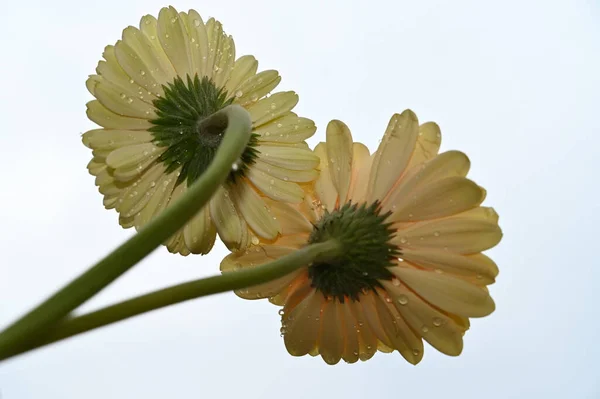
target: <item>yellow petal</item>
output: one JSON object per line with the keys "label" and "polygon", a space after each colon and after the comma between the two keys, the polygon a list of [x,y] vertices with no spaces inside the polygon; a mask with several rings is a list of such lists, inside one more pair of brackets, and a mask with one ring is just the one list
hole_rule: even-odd
{"label": "yellow petal", "polygon": [[463,346],[462,336],[466,329],[456,324],[454,320],[445,314],[437,310],[418,296],[401,284],[395,286],[391,281],[382,281],[381,282],[393,301],[397,310],[408,325],[434,347],[444,354],[456,356],[461,353]]}
{"label": "yellow petal", "polygon": [[127,130],[146,130],[153,126],[147,119],[143,119],[123,116],[117,114],[109,110],[101,104],[98,100],[87,102],[87,115],[90,120],[105,128]]}
{"label": "yellow petal", "polygon": [[371,358],[377,351],[377,337],[373,332],[363,311],[362,304],[358,301],[347,299],[348,303],[347,306],[349,306],[357,323],[356,327],[359,341],[359,358],[361,361],[365,361]]}
{"label": "yellow petal", "polygon": [[497,224],[458,215],[449,218],[425,222],[419,222],[405,229],[399,231],[391,241],[402,248],[415,249],[428,248],[453,252],[463,254],[471,254],[480,252],[495,246],[501,239],[502,233]]}
{"label": "yellow petal", "polygon": [[403,259],[421,267],[453,274],[467,279],[472,282],[479,284],[490,284],[494,282],[495,278],[498,274],[498,268],[494,262],[488,257],[482,254],[467,255],[467,256],[444,251],[425,249],[411,249],[405,248],[402,252]]}
{"label": "yellow petal", "polygon": [[410,363],[414,365],[418,364],[421,360],[423,355],[423,348],[421,339],[415,335],[415,334],[406,323],[404,319],[399,315],[393,306],[393,299],[378,289],[379,296],[374,296],[375,308],[382,327],[392,345],[391,348],[395,349]]}
{"label": "yellow petal", "polygon": [[308,234],[312,232],[313,228],[309,220],[298,210],[286,203],[273,200],[265,199],[265,200],[272,212],[280,223],[282,236],[286,236],[295,234],[304,233]]}
{"label": "yellow petal", "polygon": [[139,175],[165,151],[166,147],[157,147],[152,143],[146,143],[118,148],[110,153],[106,159],[107,165],[114,169],[114,175],[118,180],[127,181]]}
{"label": "yellow petal", "polygon": [[344,337],[344,349],[342,355],[343,359],[348,363],[355,363],[359,358],[359,342],[357,328],[358,330],[357,322],[347,301],[343,304],[336,300],[337,311],[343,320],[342,325],[342,333]]}
{"label": "yellow petal", "polygon": [[419,131],[414,151],[408,165],[406,171],[413,167],[434,158],[438,153],[441,142],[441,132],[439,126],[433,122],[428,122],[419,126]]}
{"label": "yellow petal", "polygon": [[165,66],[150,40],[146,35],[137,29],[130,26],[123,31],[122,41],[117,42],[115,49],[115,54],[120,66],[135,83],[145,89],[144,91],[153,93],[156,95],[162,95],[162,85],[172,81],[172,77],[174,72],[170,66]]}
{"label": "yellow petal", "polygon": [[189,10],[187,16],[180,15],[189,35],[191,52],[190,56],[194,70],[192,71],[199,76],[199,77],[205,75],[208,52],[208,37],[204,23],[199,13],[194,10]]}
{"label": "yellow petal", "polygon": [[[159,38],[158,27],[158,21],[153,15],[145,15],[140,22],[140,29],[149,41],[145,42],[151,44],[150,55],[156,59],[154,62],[144,58],[145,62],[154,67],[154,72],[158,72],[153,75],[159,84],[157,90],[160,89],[160,84],[164,84],[168,82],[172,82],[177,75],[177,73],[162,46]],[[154,65],[155,61],[159,66]],[[157,67],[159,71],[155,71]]]}
{"label": "yellow petal", "polygon": [[[205,206],[187,223],[183,230],[183,235],[185,244],[192,254],[207,254],[213,247],[216,237],[216,229],[210,218],[210,213],[209,208]],[[186,186],[186,184],[182,182],[181,186]]]}
{"label": "yellow petal", "polygon": [[406,110],[400,115],[396,114],[391,118],[381,143],[377,151],[374,155],[370,178],[368,194],[368,202],[383,199],[403,173],[408,164],[415,147],[418,134],[418,120],[415,114],[411,110]]}
{"label": "yellow petal", "polygon": [[319,349],[321,356],[325,362],[331,365],[337,364],[341,359],[344,347],[344,338],[342,334],[342,329],[340,316],[336,304],[337,300],[327,300],[323,302],[322,315],[322,326],[319,341]]}
{"label": "yellow petal", "polygon": [[269,175],[285,181],[298,182],[304,182],[302,183],[310,182],[314,180],[318,177],[318,173],[315,169],[303,170],[292,170],[275,166],[273,165],[262,162],[259,158],[252,167],[256,169]]}
{"label": "yellow petal", "polygon": [[350,187],[348,195],[348,200],[359,203],[365,201],[370,173],[372,158],[367,147],[360,143],[353,143],[353,156],[352,175]]}
{"label": "yellow petal", "polygon": [[157,215],[165,209],[168,203],[176,182],[177,180],[177,172],[174,172],[168,175],[163,175],[156,183],[158,187],[154,192],[151,198],[146,205],[135,217],[135,225],[137,229],[139,229],[144,226]]}
{"label": "yellow petal", "polygon": [[255,103],[273,90],[278,85],[281,80],[281,78],[276,70],[267,70],[251,76],[240,84],[236,89],[235,93],[235,103],[245,106]]}
{"label": "yellow petal", "polygon": [[217,56],[223,45],[223,42],[226,37],[223,32],[222,25],[221,23],[213,18],[211,18],[207,21],[206,26],[208,49],[205,74],[212,79],[214,75],[215,68],[216,66],[218,70]]}
{"label": "yellow petal", "polygon": [[217,52],[215,63],[213,70],[213,80],[216,87],[223,87],[231,75],[235,60],[235,45],[231,36],[223,34],[223,37],[221,41],[221,47]]}
{"label": "yellow petal", "polygon": [[404,283],[419,295],[433,305],[445,311],[468,317],[480,317],[488,315],[494,311],[495,307],[494,303],[487,290],[465,281],[459,278],[434,272],[400,267],[393,267],[388,269]]}
{"label": "yellow petal", "polygon": [[221,239],[230,250],[236,250],[244,247],[245,237],[247,238],[247,227],[245,222],[238,213],[227,188],[221,187],[215,193],[210,202],[210,216],[214,223],[217,231]]}
{"label": "yellow petal", "polygon": [[314,134],[316,130],[316,126],[312,120],[306,118],[302,118],[291,112],[289,112],[283,116],[259,127],[253,130],[253,133],[258,134],[260,142],[291,143],[300,143]]}
{"label": "yellow petal", "polygon": [[311,151],[307,149],[278,146],[259,145],[255,148],[260,152],[259,156],[260,161],[276,166],[292,170],[306,170],[315,169],[319,164],[319,157]]}
{"label": "yellow petal", "polygon": [[247,109],[251,116],[253,127],[258,127],[282,116],[291,110],[298,103],[298,95],[292,91],[282,92],[276,93],[267,98],[262,99]]}
{"label": "yellow petal", "polygon": [[296,183],[286,182],[267,173],[261,171],[256,168],[250,168],[246,174],[248,179],[266,196],[274,200],[292,203],[301,203],[304,196],[304,191]]}
{"label": "yellow petal", "polygon": [[[331,210],[333,209],[338,201],[338,193],[331,179],[330,166],[327,154],[327,143],[319,143],[315,148],[314,152],[320,159],[319,170],[320,168],[320,174],[315,184],[315,191],[320,202],[324,205],[326,209]],[[318,208],[321,204],[318,203],[313,205]]]}
{"label": "yellow petal", "polygon": [[301,301],[293,310],[289,311],[285,310],[285,314],[284,321],[285,325],[284,342],[289,353],[294,356],[302,356],[307,354],[316,344],[321,324],[321,307],[325,299],[321,293],[313,289],[308,296]]}
{"label": "yellow petal", "polygon": [[250,227],[261,237],[270,240],[274,239],[278,234],[280,230],[279,223],[272,214],[264,201],[249,184],[243,182],[239,182],[231,189],[232,199]]}
{"label": "yellow petal", "polygon": [[123,216],[128,217],[134,216],[143,209],[152,197],[157,189],[163,189],[157,183],[160,177],[164,174],[166,169],[163,163],[156,163],[143,173],[136,185],[131,185],[123,195],[123,199],[117,204],[116,208]]}
{"label": "yellow petal", "polygon": [[258,67],[258,63],[254,56],[249,55],[245,55],[236,60],[233,67],[229,80],[225,87],[228,93],[232,96],[239,98],[243,96],[244,92],[240,89],[240,85],[255,75]]}
{"label": "yellow petal", "polygon": [[329,170],[332,182],[338,193],[340,203],[345,203],[350,186],[352,171],[352,166],[353,144],[351,133],[347,126],[342,121],[334,120],[328,124],[326,133],[327,137],[327,155],[329,162]]}
{"label": "yellow petal", "polygon": [[421,186],[411,193],[411,197],[401,202],[397,207],[393,204],[392,208],[395,212],[390,218],[391,221],[398,222],[409,222],[427,220],[449,216],[477,207],[484,199],[484,192],[478,185],[471,181],[462,177],[452,177],[445,179],[436,181],[427,185]]}
{"label": "yellow petal", "polygon": [[111,130],[99,129],[95,129],[87,132],[82,135],[83,144],[87,147],[92,149],[111,150],[126,146],[151,142],[154,138],[152,134],[146,131]]}
{"label": "yellow petal", "polygon": [[178,76],[184,78],[188,75],[192,76],[194,69],[191,61],[189,57],[190,53],[190,39],[178,13],[173,7],[165,8],[161,9],[158,19],[158,29],[157,34],[161,45],[172,64]]}

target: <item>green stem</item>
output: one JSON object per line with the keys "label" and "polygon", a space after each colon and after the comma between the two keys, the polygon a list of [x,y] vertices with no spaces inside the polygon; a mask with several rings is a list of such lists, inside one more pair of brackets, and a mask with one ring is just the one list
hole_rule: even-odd
{"label": "green stem", "polygon": [[177,285],[137,297],[125,301],[90,313],[62,321],[53,326],[40,337],[24,342],[18,347],[12,347],[10,351],[0,354],[0,361],[73,336],[157,309],[200,297],[249,287],[270,281],[285,275],[316,260],[322,260],[339,255],[340,247],[336,241],[331,240],[323,243],[313,244],[266,264],[193,281]]}
{"label": "green stem", "polygon": [[232,164],[240,158],[250,137],[251,121],[248,113],[240,106],[232,105],[208,117],[221,123],[225,114],[228,122],[222,142],[211,164],[198,180],[194,183],[184,195],[131,238],[87,271],[0,333],[0,357],[14,347],[45,330],[58,321],[66,316],[73,310],[104,288],[132,267],[175,233],[209,201],[213,194],[229,175]]}

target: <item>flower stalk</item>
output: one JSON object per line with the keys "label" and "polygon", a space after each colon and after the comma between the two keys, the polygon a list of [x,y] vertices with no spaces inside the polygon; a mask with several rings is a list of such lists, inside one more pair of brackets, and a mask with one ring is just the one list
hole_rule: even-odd
{"label": "flower stalk", "polygon": [[231,105],[217,112],[205,120],[204,125],[209,124],[211,120],[222,126],[223,116],[227,116],[227,125],[222,142],[210,166],[188,190],[185,195],[169,207],[135,235],[99,262],[24,316],[0,333],[0,358],[5,358],[17,348],[25,346],[66,316],[72,311],[92,297],[140,261],[179,230],[207,203],[218,188],[229,176],[232,166],[242,155],[250,138],[251,122],[248,112],[238,105]]}
{"label": "flower stalk", "polygon": [[21,341],[18,346],[13,346],[0,352],[0,361],[79,334],[161,308],[208,295],[246,288],[273,280],[292,272],[301,267],[306,266],[316,261],[326,261],[341,254],[341,246],[334,238],[321,243],[312,244],[271,262],[257,267],[229,272],[216,276],[201,279],[173,286],[124,301],[108,307],[79,316],[66,319],[52,326],[42,335]]}

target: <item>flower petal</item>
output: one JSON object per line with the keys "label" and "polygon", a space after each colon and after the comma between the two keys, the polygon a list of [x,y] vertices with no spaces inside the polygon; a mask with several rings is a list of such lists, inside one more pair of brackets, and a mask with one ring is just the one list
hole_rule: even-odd
{"label": "flower petal", "polygon": [[342,303],[336,300],[337,311],[343,321],[342,324],[342,334],[344,338],[344,349],[341,357],[348,363],[355,363],[359,358],[359,342],[357,328],[357,324],[353,314],[352,315],[351,308],[347,303]]}
{"label": "flower petal", "polygon": [[423,347],[421,339],[415,335],[415,334],[406,323],[404,319],[397,313],[392,304],[392,298],[378,290],[379,296],[374,296],[377,314],[383,329],[392,345],[391,348],[395,349],[410,363],[414,365],[418,364],[421,360],[423,355]]}
{"label": "flower petal", "polygon": [[398,231],[397,235],[391,241],[402,248],[415,249],[427,248],[448,251],[463,254],[471,254],[480,252],[495,246],[501,240],[502,232],[496,223],[474,219],[460,214],[449,218],[425,222],[419,222],[405,229]]}
{"label": "flower petal", "polygon": [[285,325],[284,342],[289,353],[294,356],[304,356],[316,346],[321,324],[321,311],[322,305],[325,299],[321,293],[313,289],[301,302],[290,311],[288,311],[288,304],[284,310],[284,319]]}
{"label": "flower petal", "polygon": [[419,126],[419,131],[414,151],[408,164],[406,170],[408,170],[413,167],[434,158],[438,153],[441,142],[441,132],[439,126],[433,122],[428,122]]}
{"label": "flower petal", "polygon": [[260,153],[258,157],[261,161],[273,165],[292,170],[308,170],[315,169],[319,164],[319,157],[308,149],[279,146],[258,145],[256,148]]}
{"label": "flower petal", "polygon": [[254,56],[246,55],[237,59],[234,64],[230,77],[225,87],[228,93],[238,98],[243,96],[244,92],[240,89],[240,85],[251,77],[255,75],[258,67],[258,63]]}
{"label": "flower petal", "polygon": [[[315,191],[320,202],[324,205],[326,209],[333,209],[338,201],[338,192],[332,181],[329,162],[327,155],[327,143],[320,143],[315,147],[314,152],[320,159],[319,170],[320,168],[320,174],[315,184]],[[320,207],[321,203],[315,203],[314,207]]]}
{"label": "flower petal", "polygon": [[405,248],[402,252],[403,259],[424,268],[432,270],[439,270],[446,273],[450,273],[459,277],[465,278],[472,283],[483,284],[492,284],[498,274],[498,268],[492,259],[483,254],[463,255],[452,253],[445,251],[411,249]]}
{"label": "flower petal", "polygon": [[346,305],[350,307],[355,319],[357,323],[356,327],[359,341],[359,358],[361,361],[365,361],[371,358],[377,351],[377,337],[373,332],[363,311],[363,308],[361,302],[348,299]]}
{"label": "flower petal", "polygon": [[109,110],[105,107],[98,100],[94,100],[87,103],[87,115],[89,119],[103,127],[111,129],[134,130],[146,130],[153,126],[147,119],[145,119],[121,116]]}
{"label": "flower petal", "polygon": [[421,187],[412,192],[410,199],[401,202],[398,206],[393,205],[391,209],[395,211],[390,220],[396,222],[407,222],[427,220],[432,219],[446,217],[477,207],[483,200],[485,196],[484,191],[476,184],[470,180],[460,177],[453,177],[437,181]]}
{"label": "flower petal", "polygon": [[150,200],[157,189],[163,188],[157,184],[161,176],[165,174],[166,168],[163,163],[156,163],[143,173],[136,185],[132,184],[129,187],[123,194],[122,198],[116,206],[117,211],[123,216],[128,217],[132,217],[142,210]]}
{"label": "flower petal", "polygon": [[495,307],[494,303],[487,290],[465,281],[459,278],[433,272],[403,267],[393,267],[388,269],[404,283],[419,295],[433,305],[445,311],[468,317],[480,317],[488,315],[494,311]]}
{"label": "flower petal", "polygon": [[332,365],[337,364],[341,359],[344,348],[344,338],[342,334],[342,324],[338,308],[336,304],[337,300],[327,300],[323,302],[322,313],[322,323],[318,345],[321,356],[326,363]]}
{"label": "flower petal", "polygon": [[248,179],[265,195],[274,200],[292,203],[301,203],[304,196],[304,192],[298,184],[290,182],[286,182],[267,173],[261,171],[257,168],[250,168],[246,174]]}
{"label": "flower petal", "polygon": [[303,170],[293,170],[282,168],[269,164],[262,162],[259,157],[253,166],[254,168],[269,175],[285,181],[298,182],[304,183],[314,181],[318,177],[318,173],[315,169]]}
{"label": "flower petal", "polygon": [[286,236],[303,233],[310,234],[313,229],[312,225],[302,213],[287,203],[275,200],[265,199],[265,201],[279,222],[281,227],[281,232],[282,236]]}
{"label": "flower petal", "polygon": [[327,136],[327,155],[329,162],[329,170],[332,182],[336,188],[339,195],[339,202],[345,204],[350,186],[352,172],[352,166],[353,144],[351,133],[347,126],[342,121],[334,120],[328,123],[326,134]]}
{"label": "flower petal", "polygon": [[194,69],[189,56],[191,54],[190,47],[190,39],[177,11],[172,7],[165,7],[160,10],[158,20],[158,26],[157,35],[160,43],[164,51],[168,57],[178,76],[184,78],[187,76],[192,76]]}
{"label": "flower petal", "polygon": [[235,94],[236,99],[235,102],[244,106],[255,103],[273,90],[281,81],[278,71],[274,70],[266,70],[251,76],[240,84],[236,89]]}
{"label": "flower petal", "polygon": [[[192,254],[207,254],[213,247],[216,237],[216,229],[214,224],[211,220],[209,207],[205,206],[187,223],[183,230],[183,235],[185,244]],[[182,182],[181,186],[186,186],[186,184]]]}
{"label": "flower petal", "polygon": [[466,329],[456,323],[452,318],[437,310],[401,283],[396,286],[391,282],[382,280],[381,283],[390,295],[397,310],[409,326],[434,347],[442,353],[452,356],[457,356],[462,352],[463,344],[462,336]]}
{"label": "flower petal", "polygon": [[[160,84],[172,83],[177,74],[177,72],[163,48],[159,39],[158,22],[154,16],[150,15],[145,15],[140,22],[140,29],[147,39],[146,44],[150,44],[151,48],[149,50],[148,57],[142,54],[142,58],[147,65],[154,68],[153,75],[159,84],[156,90],[161,89]],[[152,61],[149,57],[156,58]]]}
{"label": "flower petal", "polygon": [[95,129],[87,132],[82,135],[83,144],[87,147],[92,149],[109,150],[113,150],[122,147],[151,142],[154,138],[152,134],[146,131],[113,130]]}
{"label": "flower petal", "polygon": [[111,152],[106,159],[107,165],[114,169],[114,175],[118,180],[127,181],[139,175],[165,151],[166,147],[157,147],[152,143],[146,143],[122,147]]}
{"label": "flower petal", "polygon": [[250,114],[253,125],[253,127],[258,127],[282,116],[291,110],[298,102],[298,95],[292,91],[282,92],[276,93],[267,98],[260,100],[255,104],[251,106],[247,109]]}
{"label": "flower petal", "polygon": [[368,193],[367,197],[369,202],[383,199],[405,171],[415,147],[418,134],[418,120],[415,114],[410,110],[406,110],[400,115],[396,114],[392,116],[380,145],[374,156],[371,172]]}
{"label": "flower petal", "polygon": [[151,198],[146,205],[135,217],[135,225],[137,229],[139,229],[144,226],[157,215],[165,209],[168,203],[176,182],[177,180],[177,170],[168,175],[164,175],[156,182],[157,188]]}
{"label": "flower petal", "polygon": [[352,200],[352,202],[362,202],[366,200],[366,196],[371,167],[372,158],[367,147],[360,143],[353,143],[353,154],[352,159],[353,163],[352,170],[352,175],[350,187],[348,195],[348,200]]}
{"label": "flower petal", "polygon": [[288,143],[300,143],[314,134],[316,130],[316,126],[312,120],[306,118],[298,117],[294,112],[290,112],[285,115],[253,130],[253,133],[260,135],[258,141],[263,142]]}
{"label": "flower petal", "polygon": [[246,223],[240,216],[231,198],[227,188],[221,187],[215,193],[210,201],[210,216],[214,223],[217,231],[221,239],[230,251],[245,247],[244,243],[248,235]]}
{"label": "flower petal", "polygon": [[248,224],[259,236],[269,240],[275,239],[281,228],[264,201],[248,183],[240,182],[232,187],[231,192],[233,200]]}
{"label": "flower petal", "polygon": [[187,16],[179,14],[186,28],[191,43],[190,44],[191,52],[190,57],[193,67],[193,72],[199,76],[204,76],[206,72],[206,65],[208,53],[208,38],[205,25],[199,13],[194,10],[189,10]]}

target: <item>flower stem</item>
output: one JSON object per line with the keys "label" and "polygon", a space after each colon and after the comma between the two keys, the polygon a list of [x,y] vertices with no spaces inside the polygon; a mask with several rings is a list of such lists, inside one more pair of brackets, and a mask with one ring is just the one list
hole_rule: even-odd
{"label": "flower stem", "polygon": [[289,273],[316,260],[325,260],[331,257],[339,255],[340,247],[336,240],[330,240],[322,243],[313,244],[266,264],[246,269],[230,272],[177,285],[163,289],[124,301],[96,311],[62,321],[52,326],[44,333],[26,341],[21,341],[19,347],[11,347],[9,351],[3,351],[0,355],[0,361],[73,336],[157,309],[200,297],[232,290],[246,288],[273,280]]}
{"label": "flower stem", "polygon": [[209,118],[221,123],[225,114],[228,121],[222,142],[211,164],[201,176],[188,190],[184,195],[131,238],[91,268],[0,333],[0,358],[15,347],[46,330],[123,274],[173,235],[207,203],[217,189],[228,177],[233,163],[237,161],[242,154],[251,135],[251,122],[248,112],[238,105],[231,105],[219,111]]}

